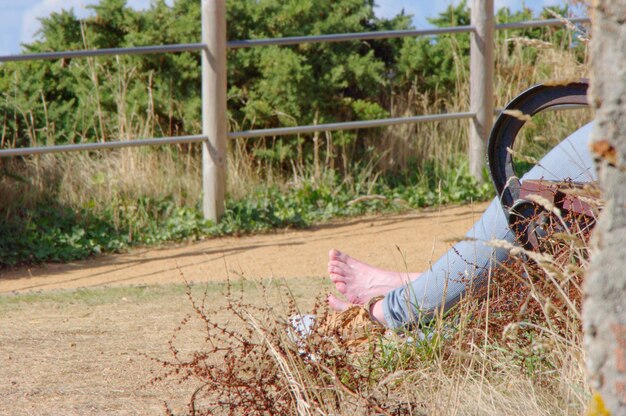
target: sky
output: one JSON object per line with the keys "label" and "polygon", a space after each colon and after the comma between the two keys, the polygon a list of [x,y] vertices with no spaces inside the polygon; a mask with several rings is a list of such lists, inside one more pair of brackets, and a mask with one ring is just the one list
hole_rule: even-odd
{"label": "sky", "polygon": [[[20,52],[20,44],[32,42],[40,26],[39,19],[64,9],[74,8],[77,17],[86,17],[89,13],[87,5],[97,3],[99,0],[0,0],[0,55],[16,54]],[[435,16],[450,4],[457,4],[459,0],[376,0],[375,14],[380,17],[392,17],[404,10],[406,14],[414,15],[413,22],[417,28],[424,28],[429,27],[426,18]],[[538,11],[544,6],[565,4],[567,0],[495,0],[496,9],[505,6],[515,10],[519,9],[524,5]],[[127,0],[128,5],[136,9],[143,9],[148,8],[151,0]],[[166,0],[166,4],[172,4],[174,0]]]}

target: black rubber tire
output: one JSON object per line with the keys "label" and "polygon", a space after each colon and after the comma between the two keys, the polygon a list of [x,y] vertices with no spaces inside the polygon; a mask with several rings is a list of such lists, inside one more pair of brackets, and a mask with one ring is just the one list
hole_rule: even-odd
{"label": "black rubber tire", "polygon": [[521,117],[503,112],[511,109],[519,111],[524,115],[532,116],[551,107],[563,105],[588,105],[587,98],[588,81],[582,78],[580,81],[561,84],[542,84],[531,87],[519,95],[508,104],[495,122],[489,138],[488,147],[488,163],[492,179],[506,216],[509,218],[509,211],[519,198],[519,182],[513,166],[512,156],[507,149],[512,148],[518,133],[525,123]]}

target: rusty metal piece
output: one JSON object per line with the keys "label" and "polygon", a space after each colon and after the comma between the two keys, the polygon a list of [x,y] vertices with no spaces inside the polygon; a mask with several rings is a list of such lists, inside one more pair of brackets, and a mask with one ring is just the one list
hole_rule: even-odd
{"label": "rusty metal piece", "polygon": [[519,198],[522,199],[530,200],[531,195],[539,195],[546,199],[556,207],[561,210],[596,218],[600,204],[599,194],[595,183],[584,183],[567,181],[527,180],[522,183],[520,190]]}
{"label": "rusty metal piece", "polygon": [[537,251],[543,251],[549,238],[556,233],[567,232],[575,233],[591,230],[595,224],[601,205],[598,188],[595,184],[566,181],[526,180],[521,185],[519,198],[509,211],[509,226],[515,232],[518,242],[527,249]]}

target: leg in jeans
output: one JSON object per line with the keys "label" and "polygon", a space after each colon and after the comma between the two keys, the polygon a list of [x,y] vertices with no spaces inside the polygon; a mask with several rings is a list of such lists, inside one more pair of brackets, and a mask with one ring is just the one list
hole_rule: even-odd
{"label": "leg in jeans", "polygon": [[[479,285],[484,282],[489,268],[507,259],[507,250],[487,246],[485,242],[495,239],[504,239],[512,243],[514,238],[499,202],[496,198],[472,229],[466,234],[467,240],[458,243],[438,260],[430,269],[408,285],[398,288],[388,293],[383,300],[382,308],[387,325],[393,328],[397,328],[420,319],[426,319],[443,306],[444,312],[456,303],[469,287]],[[521,180],[530,179],[562,180],[569,179],[580,182],[587,182],[595,180],[595,171],[588,147],[592,125],[588,124],[564,140],[541,159],[538,165],[532,168]]]}
{"label": "leg in jeans", "polygon": [[[505,260],[508,254],[506,250],[487,246],[486,242],[496,239],[502,239],[512,242],[513,237],[499,202],[496,198],[466,236],[467,240],[458,243],[433,264],[425,273],[399,273],[377,269],[334,250],[330,252],[329,273],[337,289],[353,303],[364,304],[377,295],[385,295],[384,299],[373,307],[374,316],[391,328],[399,328],[418,321],[428,320],[434,312],[441,309],[447,310],[456,303],[469,287],[481,285],[485,282],[488,270],[496,264]],[[595,181],[595,172],[588,148],[591,126],[591,122],[564,140],[541,159],[542,160],[521,179],[571,180],[579,182]],[[346,303],[331,295],[328,302],[332,308],[338,310],[345,308]]]}

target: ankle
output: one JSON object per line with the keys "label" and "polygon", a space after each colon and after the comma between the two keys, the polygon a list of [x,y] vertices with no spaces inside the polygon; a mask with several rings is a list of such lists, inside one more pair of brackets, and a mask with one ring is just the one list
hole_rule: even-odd
{"label": "ankle", "polygon": [[367,309],[370,319],[375,322],[384,326],[386,326],[386,321],[385,319],[382,305],[383,301],[383,296],[379,297],[373,298],[367,303]]}

